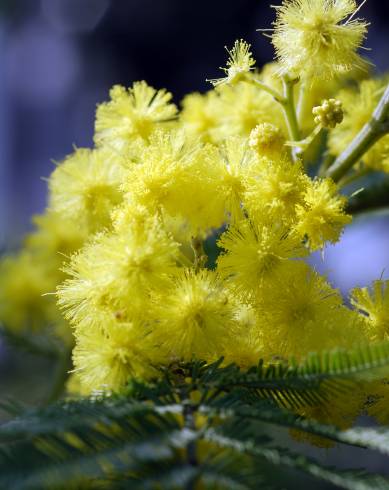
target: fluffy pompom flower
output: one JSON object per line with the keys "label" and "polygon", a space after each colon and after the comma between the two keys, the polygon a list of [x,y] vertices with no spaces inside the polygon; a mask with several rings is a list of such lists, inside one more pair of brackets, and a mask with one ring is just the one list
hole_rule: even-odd
{"label": "fluffy pompom flower", "polygon": [[302,203],[304,194],[309,184],[310,180],[303,170],[301,165],[292,163],[288,158],[284,156],[276,158],[271,158],[264,157],[260,158],[258,164],[250,167],[247,172],[245,184],[244,205],[251,217],[260,219],[265,215],[271,215],[273,219],[284,222],[289,225],[295,218],[295,205]]}
{"label": "fluffy pompom flower", "polygon": [[244,194],[246,187],[246,178],[248,170],[257,164],[257,159],[255,153],[248,147],[246,138],[236,136],[228,138],[220,148],[221,159],[221,163],[219,179],[220,191],[224,197],[226,210],[229,216],[230,221],[235,221],[243,217],[242,204]]}
{"label": "fluffy pompom flower", "polygon": [[326,241],[333,243],[337,242],[346,224],[351,223],[352,217],[345,213],[346,198],[338,194],[338,189],[336,184],[330,179],[312,181],[304,195],[304,203],[296,205],[297,222],[294,229],[297,234],[302,238],[307,237],[309,246],[311,250],[317,250],[324,247]]}
{"label": "fluffy pompom flower", "polygon": [[125,171],[112,152],[103,148],[94,150],[86,149],[78,149],[61,163],[57,167],[50,177],[49,182],[50,197],[49,202],[49,208],[60,216],[72,220],[91,234],[111,224],[110,216],[112,209],[122,201],[122,193],[119,188],[124,177]]}
{"label": "fluffy pompom flower", "polygon": [[233,335],[236,324],[234,303],[215,273],[204,269],[197,272],[190,270],[183,270],[165,294],[155,300],[160,304],[159,308],[160,312],[158,323],[155,325],[152,337],[156,344],[160,346],[170,359],[189,361],[193,359],[203,359],[210,360],[220,357],[224,347]]}
{"label": "fluffy pompom flower", "polygon": [[281,6],[277,7],[277,18],[274,25],[275,27],[272,39],[282,71],[309,77],[331,78],[336,74],[350,71],[353,67],[364,65],[363,59],[356,53],[363,43],[368,23],[352,18],[358,9],[355,0],[285,0]]}
{"label": "fluffy pompom flower", "polygon": [[355,308],[363,314],[363,318],[366,324],[368,334],[372,340],[384,340],[388,338],[389,334],[389,281],[377,280],[372,283],[374,284],[370,292],[368,288],[355,288],[351,293],[351,302]]}
{"label": "fluffy pompom flower", "polygon": [[269,156],[269,157],[273,156],[280,155],[284,147],[286,140],[280,128],[270,123],[262,123],[258,125],[251,131],[249,141],[249,146],[260,155]]}
{"label": "fluffy pompom flower", "polygon": [[41,261],[36,255],[27,250],[16,256],[8,256],[0,262],[0,321],[8,331],[18,334],[27,331],[42,331],[56,321],[61,321],[60,315],[55,306],[52,296],[43,296],[55,290],[57,277],[52,275],[51,265]]}
{"label": "fluffy pompom flower", "polygon": [[87,231],[80,228],[79,224],[70,219],[65,219],[60,214],[49,211],[42,215],[35,216],[33,221],[37,229],[26,238],[25,242],[26,246],[40,256],[42,260],[46,259],[46,266],[52,266],[54,274],[63,277],[60,270],[61,265],[70,257],[72,253],[81,248],[87,237]]}
{"label": "fluffy pompom flower", "polygon": [[245,79],[247,74],[250,72],[255,64],[255,62],[250,49],[250,44],[242,40],[236,40],[232,49],[230,50],[226,49],[229,55],[227,63],[227,68],[219,68],[225,72],[226,76],[223,78],[208,80],[215,86],[226,84],[234,84]]}
{"label": "fluffy pompom flower", "polygon": [[245,298],[255,295],[262,286],[276,277],[282,277],[291,265],[290,259],[306,255],[306,249],[301,245],[301,241],[294,236],[289,235],[285,228],[276,224],[271,224],[264,222],[254,222],[247,220],[243,220],[230,228],[220,237],[218,244],[225,251],[218,258],[217,262],[219,274],[230,283],[232,289]]}
{"label": "fluffy pompom flower", "polygon": [[[146,378],[155,373],[149,358],[150,348],[147,342],[148,329],[145,325],[134,322],[118,324],[113,320],[107,322],[105,330],[91,329],[76,333],[76,345],[73,353],[74,371],[80,382],[79,391],[91,393],[95,390],[111,391],[118,391],[132,378]],[[154,360],[158,355],[154,353]]]}
{"label": "fluffy pompom flower", "polygon": [[[355,88],[351,88],[340,91],[336,97],[343,102],[344,110],[344,118],[342,123],[329,133],[329,146],[330,152],[334,155],[339,155],[348,145],[371,118],[374,110],[378,103],[388,82],[389,76],[384,78],[367,80],[362,81],[359,86],[359,90]],[[364,164],[371,169],[384,172],[389,173],[389,135],[386,135],[377,141],[361,158]]]}
{"label": "fluffy pompom flower", "polygon": [[153,130],[162,124],[172,120],[177,116],[177,107],[170,102],[172,98],[172,94],[163,89],[159,90],[147,85],[146,81],[134,82],[132,88],[127,89],[118,85],[114,86],[110,92],[111,101],[99,105],[96,112],[95,133],[95,141],[97,145],[104,144],[118,151],[128,149],[129,144],[133,143],[136,138],[148,139]]}
{"label": "fluffy pompom flower", "polygon": [[279,127],[283,130],[286,129],[281,107],[274,103],[273,97],[266,92],[260,89],[252,83],[242,82],[233,86],[227,85],[221,86],[218,90],[219,96],[218,103],[215,108],[219,121],[218,128],[213,133],[215,140],[220,141],[224,141],[227,136],[243,136],[248,137],[253,129],[260,123],[269,122]]}
{"label": "fluffy pompom flower", "polygon": [[148,297],[151,290],[163,288],[169,283],[169,276],[176,274],[176,261],[178,257],[178,244],[165,232],[158,218],[154,217],[142,222],[136,222],[117,233],[99,235],[95,240],[74,256],[66,270],[71,277],[58,288],[58,304],[66,310],[66,317],[78,328],[94,325],[104,328],[107,317],[125,321],[135,316],[147,314]]}
{"label": "fluffy pompom flower", "polygon": [[150,144],[142,153],[141,163],[133,168],[123,185],[130,203],[140,204],[145,207],[152,213],[165,212],[173,217],[179,217],[186,221],[190,227],[193,235],[206,233],[211,227],[218,227],[223,223],[225,216],[225,207],[224,196],[220,193],[218,188],[220,176],[220,158],[217,149],[209,145],[204,146],[187,141],[182,132],[156,132],[150,139]]}
{"label": "fluffy pompom flower", "polygon": [[180,114],[180,120],[182,123],[185,131],[188,136],[194,138],[199,138],[205,142],[214,142],[213,132],[219,123],[218,113],[217,111],[218,95],[213,89],[204,94],[196,93],[189,94],[182,100],[182,110]]}
{"label": "fluffy pompom flower", "polygon": [[257,313],[254,308],[249,305],[243,304],[236,307],[235,316],[237,324],[237,334],[232,337],[230,341],[226,343],[223,354],[226,364],[235,363],[243,368],[248,368],[258,364],[259,359],[263,358],[263,352],[264,348],[263,344],[262,329]]}
{"label": "fluffy pompom flower", "polygon": [[342,305],[342,298],[338,290],[333,289],[326,280],[301,261],[293,261],[292,266],[279,279],[275,278],[263,288],[257,306],[263,324],[264,344],[269,358],[280,356],[284,358],[293,357],[300,360],[310,352],[316,352],[337,347],[351,347],[355,343],[360,342],[363,336],[363,332],[358,321],[358,315]]}

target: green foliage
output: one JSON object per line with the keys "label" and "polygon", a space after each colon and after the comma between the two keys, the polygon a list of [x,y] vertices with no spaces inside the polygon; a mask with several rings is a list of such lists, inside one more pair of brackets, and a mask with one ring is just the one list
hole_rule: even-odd
{"label": "green foliage", "polygon": [[3,404],[3,409],[10,408],[16,418],[0,427],[0,488],[17,490],[34,489],[125,489],[185,489],[208,488],[215,489],[294,488],[290,478],[295,472],[308,475],[314,489],[316,480],[326,481],[340,488],[356,490],[389,489],[389,481],[380,476],[325,467],[313,460],[280,446],[276,433],[283,429],[292,429],[339,443],[366,448],[389,454],[389,428],[357,428],[342,430],[296,414],[296,409],[323,403],[327,396],[347,391],[363,378],[377,376],[381,368],[389,365],[389,346],[385,344],[362,348],[351,352],[338,351],[311,355],[303,364],[289,363],[266,366],[261,362],[244,373],[235,365],[223,366],[222,359],[212,364],[200,362],[174,365],[164,371],[162,378],[154,383],[131,382],[123,395],[97,395],[88,399],[66,400],[44,408],[24,411],[14,404]]}

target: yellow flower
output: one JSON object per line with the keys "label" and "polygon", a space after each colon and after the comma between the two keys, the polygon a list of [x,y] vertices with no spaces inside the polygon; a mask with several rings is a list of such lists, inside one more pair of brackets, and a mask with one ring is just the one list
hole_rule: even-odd
{"label": "yellow flower", "polygon": [[178,244],[165,232],[157,218],[151,217],[142,224],[134,222],[131,226],[122,229],[120,233],[102,234],[73,257],[66,271],[71,277],[58,288],[58,303],[66,312],[66,317],[78,328],[87,328],[92,324],[104,329],[107,319],[114,318],[121,321],[125,321],[135,316],[148,315],[148,299],[151,290],[165,287],[169,282],[170,275],[176,274],[176,261],[178,257]]}
{"label": "yellow flower", "polygon": [[386,378],[382,379],[365,383],[364,385],[366,396],[367,404],[366,402],[367,411],[368,415],[375,418],[378,423],[384,425],[388,425],[389,421],[389,406],[388,402],[389,398],[389,380]]}
{"label": "yellow flower", "polygon": [[145,325],[133,322],[117,324],[113,319],[108,321],[104,330],[99,329],[85,330],[76,334],[76,345],[73,352],[74,371],[80,383],[80,391],[92,393],[94,390],[119,391],[130,378],[146,378],[157,373],[153,368],[149,358],[150,349],[147,343],[147,336],[148,330]]}
{"label": "yellow flower", "polygon": [[99,145],[104,144],[117,151],[126,150],[137,138],[148,139],[153,130],[162,124],[173,120],[177,114],[177,107],[170,102],[173,95],[165,90],[157,90],[147,85],[146,81],[134,82],[132,88],[127,89],[118,85],[114,86],[110,92],[111,101],[98,105],[96,114],[95,133],[95,143]]}
{"label": "yellow flower", "polygon": [[195,358],[211,360],[220,357],[224,346],[233,335],[236,322],[234,314],[234,303],[222,284],[213,271],[201,270],[197,273],[192,270],[183,270],[168,290],[162,295],[156,297],[159,307],[158,321],[155,325],[152,336],[153,340],[173,360],[182,360],[189,361]]}
{"label": "yellow flower", "polygon": [[86,229],[89,233],[93,233],[111,225],[111,210],[122,201],[122,194],[120,188],[125,172],[123,168],[118,162],[113,153],[103,148],[97,150],[79,149],[65,159],[55,170],[50,177],[49,182],[50,197],[49,204],[51,211],[66,219],[78,224],[81,229]]}
{"label": "yellow flower", "polygon": [[245,369],[257,365],[259,360],[263,358],[264,348],[261,326],[257,313],[254,308],[248,305],[242,304],[235,309],[235,317],[237,324],[237,333],[227,342],[223,354],[225,364],[234,363]]}
{"label": "yellow flower", "polygon": [[182,102],[182,110],[180,114],[180,120],[185,131],[191,138],[199,138],[205,142],[214,142],[213,132],[219,123],[218,106],[218,94],[212,90],[204,94],[194,93],[187,95]]}
{"label": "yellow flower", "polygon": [[263,330],[265,350],[269,358],[276,357],[303,359],[309,352],[317,352],[338,347],[352,347],[363,339],[363,332],[357,314],[342,305],[342,298],[338,290],[332,288],[326,280],[301,261],[293,261],[291,266],[280,277],[268,282],[262,290],[256,306],[261,320],[264,325]]}
{"label": "yellow flower", "polygon": [[[352,88],[346,89],[338,93],[337,98],[343,102],[344,110],[344,119],[341,125],[337,126],[329,135],[329,147],[331,154],[338,155],[342,152],[371,118],[372,114],[382,95],[388,81],[388,77],[377,79],[363,80],[359,86],[359,90]],[[380,171],[389,172],[389,135],[386,135],[374,144],[361,158],[364,164],[369,168]]]}
{"label": "yellow flower", "polygon": [[56,286],[56,278],[52,274],[48,263],[48,267],[32,252],[25,250],[18,255],[7,257],[0,262],[0,321],[7,329],[17,334],[25,332],[42,332],[55,321],[61,321],[59,313],[56,308],[53,296],[43,296],[47,293],[53,292]]}
{"label": "yellow flower", "polygon": [[271,156],[280,155],[284,147],[285,142],[285,138],[280,128],[270,123],[262,123],[258,125],[251,131],[249,141],[249,146],[260,155]]}
{"label": "yellow flower", "polygon": [[356,51],[361,47],[366,34],[367,23],[353,18],[357,10],[356,0],[285,0],[281,6],[277,6],[277,18],[274,25],[275,27],[272,39],[281,68],[282,72],[310,78],[315,77],[330,79],[336,74],[348,72],[355,66],[361,66],[365,63]]}
{"label": "yellow flower", "polygon": [[213,227],[219,227],[225,219],[225,205],[223,196],[219,193],[217,188],[220,175],[220,158],[217,149],[211,146],[199,145],[186,141],[183,132],[157,132],[150,138],[151,143],[142,153],[141,163],[133,168],[123,185],[123,189],[127,192],[127,198],[130,202],[144,206],[152,213],[159,212],[164,212],[173,217],[179,217],[188,223],[193,235],[203,234]]}
{"label": "yellow flower", "polygon": [[352,217],[346,214],[344,210],[346,202],[346,198],[337,193],[337,185],[330,179],[312,181],[304,195],[304,203],[296,205],[297,222],[294,229],[297,234],[302,238],[307,237],[309,246],[311,250],[317,250],[324,247],[326,241],[333,243],[338,241],[345,225],[351,222]]}
{"label": "yellow flower", "polygon": [[218,246],[225,250],[217,259],[218,271],[223,278],[229,282],[234,290],[245,298],[249,298],[257,293],[261,287],[266,287],[267,282],[272,280],[276,277],[282,277],[291,266],[291,259],[306,255],[305,249],[301,244],[301,240],[289,235],[287,230],[281,226],[264,222],[254,222],[247,220],[243,220],[235,225],[230,227],[221,237],[218,242]]}
{"label": "yellow flower", "polygon": [[250,217],[261,219],[262,216],[272,216],[272,218],[290,225],[295,219],[296,211],[295,206],[303,202],[303,198],[310,181],[308,177],[304,172],[300,164],[291,162],[287,156],[280,156],[277,158],[272,158],[264,157],[260,158],[258,164],[252,166],[248,169],[245,184],[244,205]]}
{"label": "yellow flower", "polygon": [[223,78],[208,80],[215,86],[226,84],[234,84],[245,79],[247,75],[255,64],[255,61],[250,50],[251,46],[246,42],[242,40],[236,40],[232,49],[230,50],[226,49],[229,55],[227,63],[227,68],[219,68],[225,72],[226,76]]}
{"label": "yellow flower", "polygon": [[79,224],[56,213],[49,211],[42,215],[35,216],[33,221],[37,229],[26,237],[25,244],[27,248],[32,250],[41,257],[41,260],[45,260],[47,266],[52,266],[53,272],[62,278],[62,272],[59,270],[63,263],[69,258],[72,253],[81,248],[87,237],[87,233],[85,229],[80,229]]}
{"label": "yellow flower", "polygon": [[373,284],[370,292],[368,288],[355,288],[351,293],[351,302],[356,309],[361,312],[367,327],[367,332],[371,340],[383,340],[388,338],[389,332],[389,281],[377,280],[373,282]]}
{"label": "yellow flower", "polygon": [[247,174],[250,168],[256,165],[257,161],[255,153],[248,147],[246,138],[236,136],[228,138],[219,148],[222,160],[218,179],[220,187],[218,190],[224,198],[226,211],[228,212],[230,221],[235,221],[243,217],[242,208],[242,203],[246,186]]}
{"label": "yellow flower", "polygon": [[268,122],[280,127],[283,132],[286,129],[283,115],[279,104],[275,103],[273,97],[263,90],[259,88],[252,83],[242,82],[232,86],[228,85],[224,85],[218,88],[219,95],[215,109],[215,113],[218,114],[219,124],[213,133],[215,140],[220,141],[224,140],[227,136],[244,136],[248,137],[253,129],[260,123]]}

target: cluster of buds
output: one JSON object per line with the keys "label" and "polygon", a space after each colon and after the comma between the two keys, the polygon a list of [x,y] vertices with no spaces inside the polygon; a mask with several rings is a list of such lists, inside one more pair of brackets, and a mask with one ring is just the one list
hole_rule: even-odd
{"label": "cluster of buds", "polygon": [[276,153],[281,151],[283,146],[285,143],[285,139],[281,130],[276,126],[270,123],[262,123],[258,125],[251,131],[249,139],[249,145],[252,149],[260,154]]}
{"label": "cluster of buds", "polygon": [[314,120],[315,123],[325,128],[334,128],[338,124],[342,122],[344,115],[342,107],[342,101],[335,99],[329,99],[323,101],[321,105],[313,108],[312,112],[315,117]]}

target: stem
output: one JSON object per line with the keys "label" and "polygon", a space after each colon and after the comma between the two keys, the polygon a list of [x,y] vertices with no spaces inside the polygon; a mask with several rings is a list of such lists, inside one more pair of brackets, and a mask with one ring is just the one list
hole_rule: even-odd
{"label": "stem", "polygon": [[302,120],[304,113],[307,100],[307,82],[301,82],[301,83],[297,105],[297,119],[299,124],[301,125]]}
{"label": "stem", "polygon": [[[299,126],[297,118],[294,97],[294,86],[298,81],[298,79],[293,79],[287,75],[282,78],[283,84],[283,94],[281,94],[263,82],[257,79],[254,79],[254,83],[274,97],[274,98],[281,106],[283,110],[288,130],[290,141],[295,142],[301,140]],[[295,162],[301,159],[301,151],[297,148],[292,148],[292,157]]]}
{"label": "stem", "polygon": [[[283,99],[281,103],[283,110],[288,129],[290,140],[294,142],[298,141],[301,139],[299,127],[297,119],[295,106],[294,95],[294,86],[298,80],[296,79],[292,79],[288,76],[283,76]],[[294,148],[292,150],[292,157],[295,162],[300,160],[300,153],[298,149]]]}
{"label": "stem", "polygon": [[272,88],[268,85],[261,81],[257,79],[253,79],[254,83],[259,86],[259,87],[273,96],[276,101],[282,104],[284,103],[284,99],[282,95],[283,94],[281,94]]}
{"label": "stem", "polygon": [[326,173],[327,176],[332,178],[337,183],[361,158],[379,139],[389,132],[389,83],[370,120],[361,130],[346,149],[336,158],[335,162],[331,165]]}
{"label": "stem", "polygon": [[326,153],[325,152],[324,157],[319,169],[318,174],[319,177],[325,177],[326,172],[328,169],[333,163],[335,159],[335,158],[332,154],[328,153]]}
{"label": "stem", "polygon": [[208,258],[204,250],[203,241],[201,238],[195,237],[196,238],[192,238],[191,244],[193,252],[194,252],[194,260],[193,264],[196,272],[197,272],[202,268],[204,267],[206,263]]}

